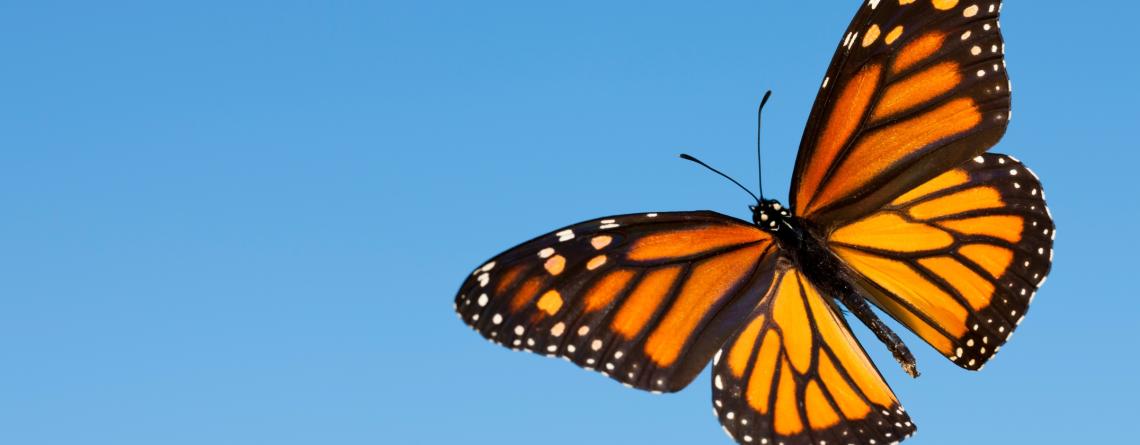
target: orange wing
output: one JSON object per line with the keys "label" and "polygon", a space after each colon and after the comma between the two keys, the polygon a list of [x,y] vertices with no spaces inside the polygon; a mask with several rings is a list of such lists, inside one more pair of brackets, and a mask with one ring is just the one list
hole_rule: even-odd
{"label": "orange wing", "polygon": [[902,193],[982,153],[998,141],[1004,132],[1010,116],[1009,83],[1003,58],[1004,47],[998,25],[999,1],[979,3],[953,0],[871,1],[865,3],[851,24],[829,68],[802,139],[791,186],[791,206],[799,214],[827,228],[872,212]]}
{"label": "orange wing", "polygon": [[776,278],[746,327],[718,353],[714,362],[713,390],[714,410],[727,433],[740,444],[796,444],[895,443],[914,433],[916,428],[839,313],[790,262],[781,259],[777,267]]}
{"label": "orange wing", "polygon": [[1054,226],[1044,200],[1044,193],[1037,178],[1018,161],[1005,155],[985,154],[914,189],[878,211],[832,232],[827,241],[836,254],[860,275],[873,302],[893,316],[958,365],[971,370],[980,369],[1009,337],[1023,318],[1039,286],[1044,283],[1051,266]]}
{"label": "orange wing", "polygon": [[553,356],[562,356],[587,369],[597,370],[622,383],[642,389],[665,392],[683,389],[707,364],[715,350],[737,330],[767,287],[763,282],[772,263],[769,253],[776,248],[768,234],[745,222],[712,212],[628,214],[581,223],[537,238],[505,252],[474,271],[456,296],[456,309],[463,321],[494,343]]}

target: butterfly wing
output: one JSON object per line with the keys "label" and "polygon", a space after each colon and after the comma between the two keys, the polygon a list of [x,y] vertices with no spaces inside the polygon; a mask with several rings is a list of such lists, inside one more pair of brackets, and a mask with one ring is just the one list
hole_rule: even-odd
{"label": "butterfly wing", "polygon": [[833,251],[863,279],[862,287],[869,291],[871,300],[960,366],[973,370],[980,369],[1012,334],[1051,268],[1054,227],[1039,180],[1023,164],[1006,155],[984,154],[908,192],[874,213],[831,232],[828,242]]}
{"label": "butterfly wing", "polygon": [[584,222],[539,237],[503,253],[475,271],[462,286],[454,302],[462,320],[492,342],[517,349],[566,358],[584,368],[597,370],[624,384],[646,390],[666,392],[682,389],[704,368],[717,348],[737,330],[759,299],[773,263],[771,254],[776,248],[769,235],[748,223],[712,212],[631,214]]}
{"label": "butterfly wing", "polygon": [[870,0],[858,11],[834,57],[808,121],[795,166],[790,201],[797,214],[826,227],[870,213],[906,191],[984,152],[1003,136],[1010,114],[1009,83],[1003,58],[1004,47],[998,25],[999,1],[918,0],[890,1]]}
{"label": "butterfly wing", "polygon": [[727,433],[740,444],[794,444],[895,443],[912,434],[916,429],[890,389],[853,335],[839,311],[788,261],[780,259],[770,288],[748,323],[716,356],[713,381],[714,410]]}

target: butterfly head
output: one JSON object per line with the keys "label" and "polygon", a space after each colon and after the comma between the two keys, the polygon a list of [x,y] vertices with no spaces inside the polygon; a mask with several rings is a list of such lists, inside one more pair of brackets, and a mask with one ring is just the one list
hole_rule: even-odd
{"label": "butterfly head", "polygon": [[753,221],[757,226],[766,231],[775,232],[785,225],[784,222],[792,217],[791,211],[776,200],[762,200],[756,205],[749,206],[753,214]]}

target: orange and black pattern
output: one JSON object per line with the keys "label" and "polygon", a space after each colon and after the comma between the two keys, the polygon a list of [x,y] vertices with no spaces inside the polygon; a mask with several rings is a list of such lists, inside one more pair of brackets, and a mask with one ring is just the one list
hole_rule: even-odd
{"label": "orange and black pattern", "polygon": [[657,392],[679,391],[712,360],[714,410],[725,430],[737,443],[766,445],[885,444],[899,442],[915,433],[916,427],[850,329],[840,305],[871,330],[910,374],[917,376],[913,354],[867,302],[879,307],[959,366],[979,371],[1010,337],[1051,269],[1055,229],[1039,179],[1012,156],[985,153],[1002,137],[1010,118],[1010,88],[998,18],[1001,1],[923,0],[867,0],[849,26],[827,72],[804,133],[791,182],[790,207],[758,198],[750,223],[712,212],[631,214],[588,221],[546,234],[502,253],[472,272],[454,299],[459,318],[494,344],[565,359],[635,388]]}
{"label": "orange and black pattern", "polygon": [[739,443],[800,445],[862,443],[895,443],[909,436],[917,430],[891,390],[855,338],[839,311],[789,262],[780,260],[774,281],[749,322],[715,357],[713,373],[713,396],[714,410],[727,433]]}
{"label": "orange and black pattern", "polygon": [[961,367],[977,371],[1001,348],[1017,327],[1051,268],[1055,229],[1044,199],[1044,192],[1038,178],[1017,160],[1005,155],[985,154],[949,171],[899,197],[879,211],[835,230],[828,239],[832,250],[865,279],[873,301]]}
{"label": "orange and black pattern", "polygon": [[795,168],[791,194],[791,207],[800,215],[828,227],[838,220],[849,220],[876,209],[894,197],[942,173],[936,169],[915,167],[934,165],[955,166],[980,154],[1000,140],[1010,118],[1010,83],[1005,71],[1004,46],[998,25],[999,1],[918,0],[871,0],[864,5],[851,24],[831,64],[805,130]]}
{"label": "orange and black pattern", "polygon": [[501,255],[475,270],[462,287],[454,303],[461,318],[488,340],[509,347],[567,359],[587,369],[596,370],[620,382],[646,391],[671,392],[683,388],[704,368],[715,351],[733,334],[766,289],[765,274],[756,272],[770,267],[773,247],[770,236],[749,223],[711,212],[629,214],[585,222],[538,237]]}

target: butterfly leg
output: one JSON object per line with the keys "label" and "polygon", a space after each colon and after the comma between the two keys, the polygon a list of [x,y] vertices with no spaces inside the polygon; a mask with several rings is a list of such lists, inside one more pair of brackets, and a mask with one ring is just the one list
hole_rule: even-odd
{"label": "butterfly leg", "polygon": [[888,348],[907,374],[914,378],[920,376],[915,359],[905,344],[872,310],[865,297],[856,292],[849,292],[845,297],[840,299],[848,309],[852,313],[870,329]]}

